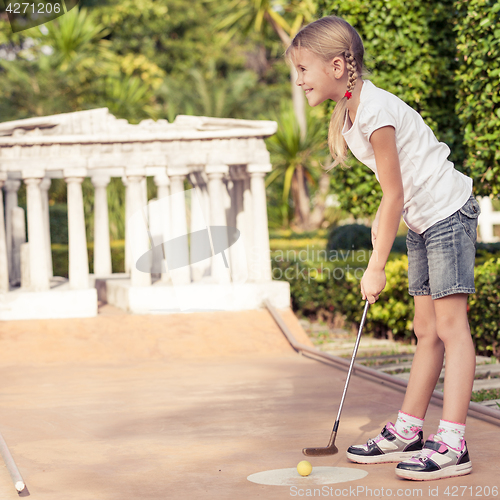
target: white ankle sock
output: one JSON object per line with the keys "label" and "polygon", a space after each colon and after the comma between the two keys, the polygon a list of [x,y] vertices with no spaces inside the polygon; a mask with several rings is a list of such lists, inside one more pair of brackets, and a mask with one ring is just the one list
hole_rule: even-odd
{"label": "white ankle sock", "polygon": [[461,442],[464,437],[465,431],[465,424],[456,423],[444,420],[440,420],[438,431],[436,435],[446,444],[456,449],[461,449]]}
{"label": "white ankle sock", "polygon": [[412,437],[421,430],[423,426],[424,420],[411,415],[405,413],[401,411],[399,411],[395,426],[396,431],[402,436],[406,438]]}

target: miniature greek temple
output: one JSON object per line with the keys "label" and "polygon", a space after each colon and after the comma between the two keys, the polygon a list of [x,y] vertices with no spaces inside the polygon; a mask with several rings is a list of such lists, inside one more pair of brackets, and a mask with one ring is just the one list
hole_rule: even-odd
{"label": "miniature greek temple", "polygon": [[[137,125],[116,118],[105,108],[0,123],[0,197],[0,219],[6,222],[0,225],[0,320],[31,318],[82,317],[97,315],[98,299],[134,313],[161,313],[203,310],[236,310],[260,308],[267,297],[277,307],[289,307],[290,295],[288,283],[272,279],[264,176],[272,169],[264,140],[276,132],[276,122],[178,116],[174,122],[146,120]],[[53,178],[64,178],[67,186],[69,253],[69,278],[54,277],[51,252],[48,192]],[[112,273],[107,198],[107,186],[113,176],[121,178],[126,188],[125,273]],[[89,274],[82,182],[88,176],[95,189],[94,214],[94,273]],[[153,176],[158,192],[157,199],[147,201],[146,179]],[[27,213],[18,205],[18,192],[22,182],[26,185]],[[185,180],[192,188],[186,191]]]}

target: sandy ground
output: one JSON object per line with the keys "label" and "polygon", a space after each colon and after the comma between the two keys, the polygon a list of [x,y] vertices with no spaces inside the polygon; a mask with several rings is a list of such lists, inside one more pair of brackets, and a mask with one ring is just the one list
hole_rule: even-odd
{"label": "sandy ground", "polygon": [[[0,322],[0,429],[27,484],[30,496],[35,500],[244,499],[283,499],[296,496],[314,496],[306,477],[297,487],[258,485],[247,480],[248,475],[262,471],[294,467],[302,458],[301,449],[305,446],[326,446],[342,393],[346,372],[294,353],[267,311],[200,313],[153,316],[127,315],[106,305],[96,319]],[[366,478],[336,485],[338,495],[321,490],[321,497],[392,498],[442,498],[447,498],[446,491],[462,498],[488,497],[485,487],[500,486],[499,468],[499,426],[470,416],[466,435],[474,468],[473,474],[459,478],[422,483],[396,479],[393,464],[359,466],[345,459],[345,448],[375,436],[387,421],[395,417],[404,393],[359,376],[352,377],[336,443],[341,452],[331,457],[310,460],[314,466],[351,467],[368,471]],[[6,469],[0,465],[0,500],[18,498]],[[278,311],[300,342],[310,342],[291,310]],[[427,434],[435,432],[442,408],[431,404],[424,429]]]}

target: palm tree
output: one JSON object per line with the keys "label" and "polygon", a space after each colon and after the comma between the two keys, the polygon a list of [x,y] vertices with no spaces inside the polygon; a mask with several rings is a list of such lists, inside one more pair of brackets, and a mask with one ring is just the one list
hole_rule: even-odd
{"label": "palm tree", "polygon": [[[247,34],[251,31],[262,33],[266,25],[270,25],[280,39],[282,44],[285,49],[290,45],[291,41],[304,22],[309,22],[312,18],[317,7],[312,0],[233,0],[228,3],[222,2],[219,12],[219,20],[216,25],[217,30],[227,30],[226,40],[230,40],[238,31]],[[303,138],[305,137],[307,125],[305,101],[305,96],[301,88],[295,85],[297,74],[294,67],[290,64],[290,75],[294,112]],[[293,22],[289,23],[280,12],[285,15],[286,11],[293,12]],[[219,0],[206,0],[210,2]]]}
{"label": "palm tree", "polygon": [[151,87],[136,76],[131,76],[124,74],[119,74],[106,77],[101,83],[99,87],[102,94],[97,102],[105,105],[113,115],[135,122],[145,118],[156,118],[156,111],[151,104],[154,99],[153,91]]}
{"label": "palm tree", "polygon": [[203,71],[197,68],[190,69],[186,79],[181,80],[169,76],[165,78],[163,87],[159,93],[165,102],[166,112],[169,121],[173,121],[177,114],[193,114],[218,117],[245,117],[245,104],[252,100],[252,95],[255,90],[257,77],[254,72],[246,70],[242,71],[230,71],[224,75],[217,71],[215,59],[207,62],[207,69]]}
{"label": "palm tree", "polygon": [[[278,123],[278,130],[276,134],[268,139],[267,143],[272,156],[274,168],[266,179],[266,187],[280,178],[283,183],[281,209],[283,225],[289,225],[289,199],[291,194],[294,211],[293,218],[290,225],[295,231],[311,231],[319,228],[324,219],[326,197],[329,191],[331,177],[327,172],[323,171],[322,164],[331,164],[331,158],[324,153],[326,146],[325,134],[321,121],[314,118],[310,111],[306,116],[306,135],[302,136],[293,110],[287,103],[283,103],[280,112],[274,118]],[[311,200],[312,187],[316,188],[316,196]]]}
{"label": "palm tree", "polygon": [[85,8],[80,9],[76,7],[60,18],[50,23],[43,29],[38,28],[40,33],[47,33],[42,37],[43,43],[52,48],[56,65],[62,71],[67,71],[75,66],[89,56],[89,51],[93,55],[104,56],[109,43],[104,37],[108,35],[110,31],[101,24],[96,24],[92,17]]}

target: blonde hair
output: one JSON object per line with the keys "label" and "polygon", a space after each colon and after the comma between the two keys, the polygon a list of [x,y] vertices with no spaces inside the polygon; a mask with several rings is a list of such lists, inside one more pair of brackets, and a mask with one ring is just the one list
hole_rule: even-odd
{"label": "blonde hair", "polygon": [[[284,54],[290,62],[295,48],[304,48],[312,52],[326,62],[330,62],[335,57],[344,57],[348,74],[347,91],[352,92],[358,77],[361,77],[367,73],[363,63],[364,49],[362,41],[356,30],[347,22],[341,18],[334,16],[328,16],[319,19],[305,26],[295,36]],[[328,136],[328,145],[334,161],[331,167],[341,164],[345,166],[347,155],[347,145],[342,135],[342,131],[347,109],[347,97],[343,96],[336,104],[331,117]]]}

